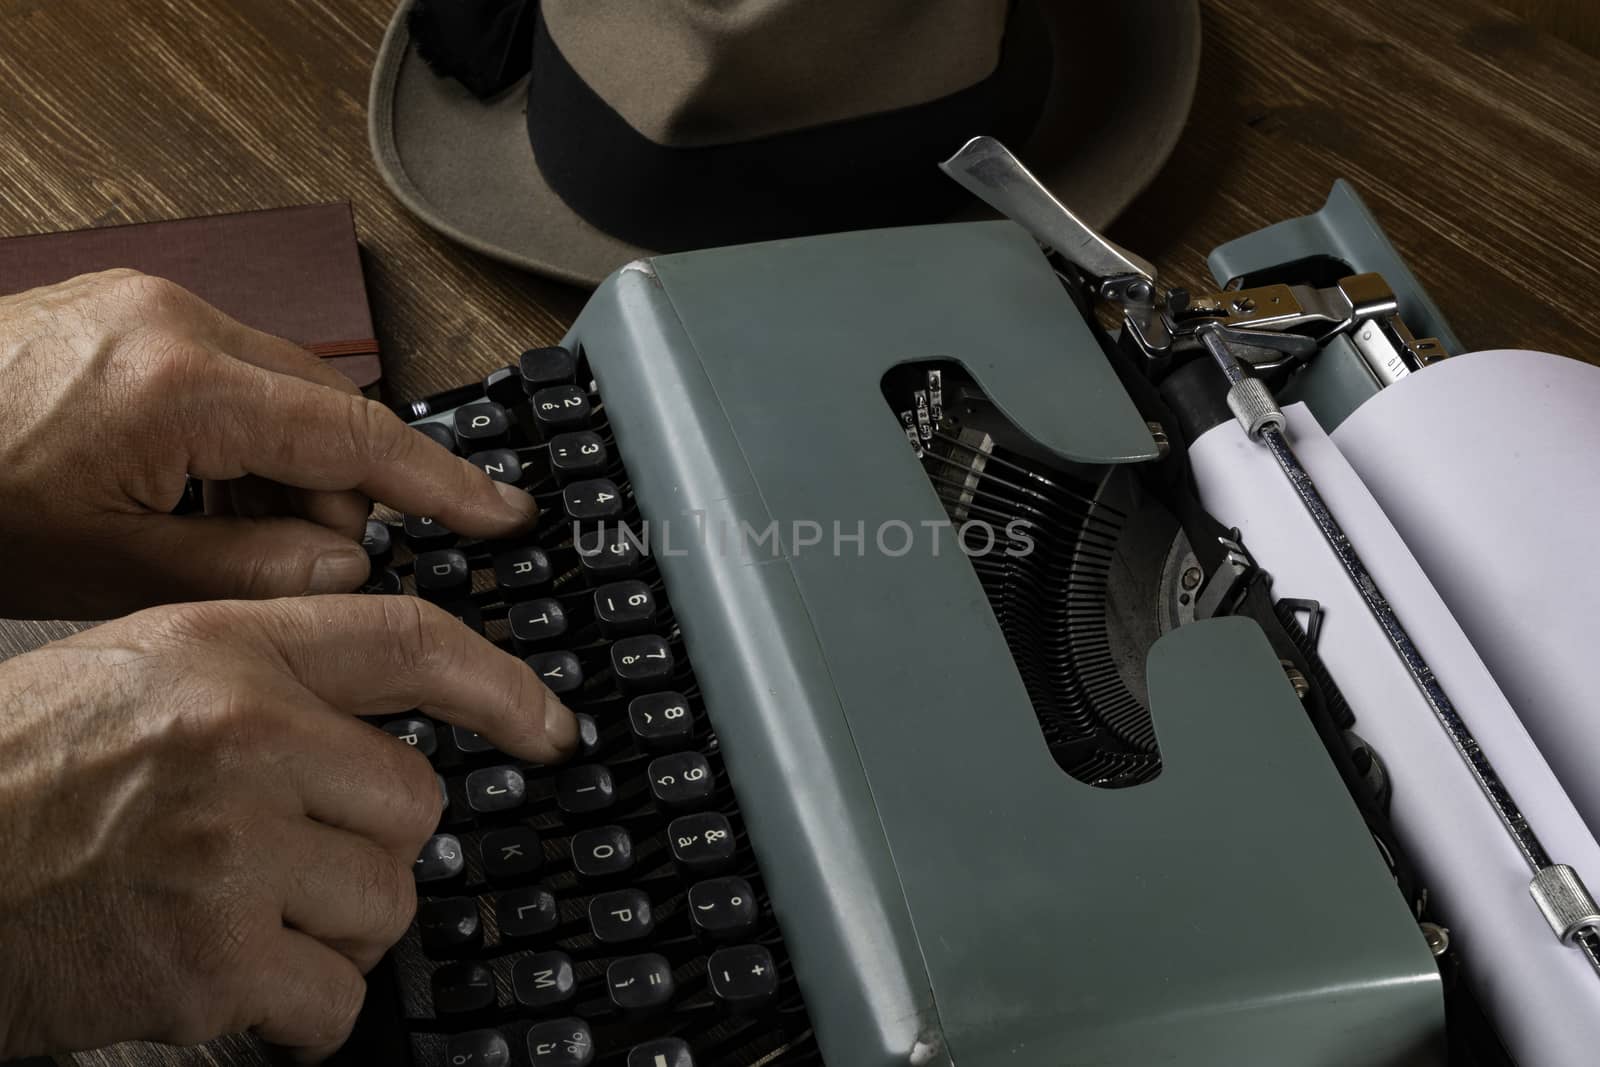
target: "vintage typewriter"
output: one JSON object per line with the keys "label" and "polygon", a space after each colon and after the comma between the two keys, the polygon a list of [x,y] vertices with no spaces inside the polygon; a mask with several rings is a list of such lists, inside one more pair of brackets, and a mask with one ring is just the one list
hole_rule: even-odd
{"label": "vintage typewriter", "polygon": [[[524,542],[468,543],[420,515],[368,527],[376,593],[426,596],[523,657],[582,718],[583,751],[558,768],[512,762],[472,734],[407,714],[382,725],[433,759],[449,800],[438,834],[417,861],[418,920],[372,980],[367,1013],[346,1055],[358,1062],[475,1067],[1103,1064],[1496,1064],[1510,1061],[1464,975],[1475,963],[1448,944],[1386,810],[1389,775],[1317,655],[1315,604],[1277,602],[1249,550],[1199,506],[1185,460],[1186,442],[1235,415],[1271,428],[1274,392],[1335,422],[1389,382],[1460,347],[1432,303],[1350,188],[1340,184],[1320,213],[1267,228],[1216,251],[1216,292],[1159,291],[1149,267],[1080,227],[994,143],[979,139],[946,167],[1016,220],[862,232],[659,257],[626,265],[599,288],[560,347],[534,349],[474,385],[409,407],[416,429],[537,496],[545,517]],[[1246,389],[1219,371],[1218,350],[1245,369]]]}

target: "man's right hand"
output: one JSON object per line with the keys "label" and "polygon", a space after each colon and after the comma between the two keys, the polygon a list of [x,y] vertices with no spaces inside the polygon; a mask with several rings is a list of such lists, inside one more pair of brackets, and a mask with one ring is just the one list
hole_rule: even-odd
{"label": "man's right hand", "polygon": [[256,602],[219,602],[147,610],[0,664],[0,839],[8,846],[0,901],[0,1058],[146,1039],[186,1044],[246,1029],[311,1061],[328,1055],[345,1040],[363,999],[364,975],[410,922],[416,898],[411,867],[441,814],[439,780],[417,751],[354,717],[417,709],[483,734],[508,754],[551,762],[576,746],[576,721],[529,669],[433,606],[409,597],[324,596]]}

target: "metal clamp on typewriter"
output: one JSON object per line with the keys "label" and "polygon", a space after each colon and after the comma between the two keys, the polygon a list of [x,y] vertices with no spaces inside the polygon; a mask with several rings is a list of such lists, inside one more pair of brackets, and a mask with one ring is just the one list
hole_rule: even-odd
{"label": "metal clamp on typewriter", "polygon": [[[1235,332],[1229,339],[1236,352],[1259,373],[1294,367],[1336,334],[1348,334],[1376,378],[1385,386],[1448,355],[1438,337],[1416,338],[1400,316],[1397,296],[1380,274],[1348,275],[1329,287],[1277,284],[1192,295],[1182,289],[1169,290],[1160,306],[1123,299],[1125,335],[1154,366],[1163,367],[1176,356],[1201,351],[1197,330],[1209,323]],[[1287,354],[1276,346],[1254,347],[1249,334],[1262,329],[1296,335],[1317,342]],[[1126,287],[1114,291],[1130,295]]]}
{"label": "metal clamp on typewriter", "polygon": [[[1081,291],[1118,307],[1122,314],[1121,343],[1138,352],[1152,377],[1164,374],[1184,358],[1205,352],[1198,333],[1207,324],[1224,329],[1232,350],[1259,375],[1296,368],[1338,334],[1350,338],[1378,385],[1387,385],[1450,354],[1439,337],[1417,337],[1401,317],[1399,297],[1380,273],[1347,274],[1328,285],[1274,283],[1244,287],[1242,277],[1235,277],[1220,291],[1193,295],[1181,288],[1160,290],[1153,266],[1090,229],[1057,200],[996,140],[980,136],[943,165],[946,172],[993,207],[1029,228],[1041,242],[1060,256]],[[1304,343],[1252,338],[1261,331],[1304,338]]]}

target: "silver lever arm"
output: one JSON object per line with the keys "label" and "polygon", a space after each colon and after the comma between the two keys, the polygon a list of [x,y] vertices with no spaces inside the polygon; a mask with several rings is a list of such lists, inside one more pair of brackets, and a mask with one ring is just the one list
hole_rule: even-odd
{"label": "silver lever arm", "polygon": [[1061,203],[1004,145],[989,135],[975,137],[939,166],[946,174],[999,212],[1026,228],[1037,240],[1055,250],[1095,280],[1133,275],[1144,282],[1153,294],[1156,271],[1150,263],[1106,240]]}

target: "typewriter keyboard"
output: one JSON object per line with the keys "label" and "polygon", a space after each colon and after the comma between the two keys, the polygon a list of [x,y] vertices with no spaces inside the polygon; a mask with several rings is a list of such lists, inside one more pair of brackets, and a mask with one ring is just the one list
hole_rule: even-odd
{"label": "typewriter keyboard", "polygon": [[429,756],[447,799],[441,823],[415,863],[419,901],[416,921],[385,963],[398,1002],[394,1018],[416,1067],[679,1067],[819,1064],[807,1018],[663,584],[645,544],[625,467],[586,367],[564,348],[535,349],[465,392],[468,401],[413,425],[491,474],[531,490],[542,509],[538,526],[523,539],[495,544],[460,539],[423,515],[369,522],[366,545],[375,565],[368,592],[417,595],[438,603],[528,663],[579,717],[582,750],[560,767],[512,760],[475,734],[414,713],[377,720],[384,730]]}

